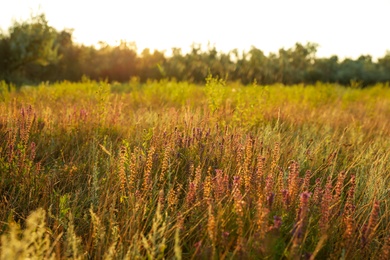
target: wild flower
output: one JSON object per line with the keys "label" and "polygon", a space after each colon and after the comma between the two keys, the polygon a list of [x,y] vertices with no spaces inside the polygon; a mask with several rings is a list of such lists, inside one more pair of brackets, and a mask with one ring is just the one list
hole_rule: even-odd
{"label": "wild flower", "polygon": [[309,199],[311,195],[309,192],[303,192],[300,196],[300,203],[298,211],[297,210],[296,222],[295,226],[293,230],[293,245],[298,246],[301,244],[302,240],[307,224],[309,209]]}
{"label": "wild flower", "polygon": [[312,201],[314,205],[319,205],[319,204],[321,200],[321,195],[323,192],[321,186],[321,179],[319,178],[318,177],[315,181],[315,185],[313,194],[312,199]]}
{"label": "wild flower", "polygon": [[135,152],[132,152],[129,158],[129,171],[128,184],[129,190],[130,192],[134,192],[136,184],[136,181],[138,177],[136,165],[136,154],[137,150],[133,151]]}
{"label": "wild flower", "polygon": [[143,184],[143,192],[146,193],[150,192],[152,188],[152,175],[151,177],[152,172],[153,160],[155,149],[154,147],[151,147],[149,150],[144,173]]}
{"label": "wild flower", "polygon": [[173,187],[169,190],[168,195],[168,199],[167,197],[168,203],[168,207],[172,209],[173,210],[177,204],[178,203],[178,199],[177,192]]}
{"label": "wild flower", "polygon": [[30,136],[30,131],[32,127],[32,124],[35,118],[35,113],[34,113],[31,105],[26,108],[21,108],[20,113],[21,117],[20,115],[18,122],[21,142],[23,145],[26,145]]}
{"label": "wild flower", "polygon": [[196,190],[196,185],[192,180],[189,184],[187,193],[186,198],[186,203],[187,207],[190,207],[195,203],[196,199],[196,194],[197,188]]}
{"label": "wild flower", "polygon": [[330,214],[330,208],[332,200],[332,178],[330,175],[327,179],[327,180],[326,184],[321,203],[320,220],[319,225],[322,232],[326,233],[327,230],[329,226]]}
{"label": "wild flower", "polygon": [[168,141],[168,143],[165,147],[162,163],[160,176],[159,180],[161,184],[164,180],[166,176],[165,176],[168,169],[169,163],[169,159],[171,152],[172,149],[170,144]]}
{"label": "wild flower", "polygon": [[258,234],[259,240],[263,240],[267,231],[268,221],[268,216],[270,212],[270,210],[266,207],[265,207],[261,198],[257,200],[256,207],[256,233]]}
{"label": "wild flower", "polygon": [[311,176],[312,174],[310,170],[307,170],[305,174],[305,175],[302,187],[302,191],[307,192],[309,191],[310,186],[310,182]]}
{"label": "wild flower", "polygon": [[352,175],[350,181],[350,187],[348,191],[347,198],[344,209],[343,216],[344,224],[345,226],[344,239],[348,241],[352,238],[355,227],[354,219],[355,207],[354,201],[355,185],[355,175]]}
{"label": "wild flower", "polygon": [[[227,90],[216,111],[210,111],[203,88],[192,84],[163,81],[125,84],[87,81],[81,84],[67,82],[9,93],[6,101],[0,103],[0,218],[3,233],[0,248],[0,259],[100,258],[151,259],[233,259],[304,258],[389,259],[388,204],[386,171],[389,167],[389,132],[387,113],[389,91],[383,86],[369,87],[362,90],[342,88],[336,85],[255,87],[242,87],[233,82],[236,93]],[[103,98],[95,93],[102,85],[106,88]]]}
{"label": "wild flower", "polygon": [[273,225],[270,228],[270,230],[279,230],[281,228],[282,224],[282,218],[279,216],[274,216],[273,220],[274,219]]}
{"label": "wild flower", "polygon": [[294,202],[299,192],[300,183],[299,172],[299,165],[297,162],[293,161],[292,161],[289,167],[288,184],[288,193],[290,200],[290,202]]}
{"label": "wild flower", "polygon": [[379,255],[379,259],[384,260],[386,260],[390,258],[390,236],[387,236],[385,240],[385,242],[383,246],[382,247],[381,251]]}
{"label": "wild flower", "polygon": [[345,171],[341,171],[338,175],[335,187],[335,193],[333,199],[334,203],[339,203],[340,197],[342,192],[344,180],[346,176],[344,175],[346,175]]}
{"label": "wild flower", "polygon": [[220,201],[226,196],[228,188],[229,183],[228,176],[220,169],[216,169],[215,171],[216,173],[216,177],[215,175],[213,187],[215,199],[217,202]]}
{"label": "wild flower", "polygon": [[245,158],[243,166],[243,174],[245,190],[246,192],[250,192],[252,190],[251,188],[253,184],[252,168],[251,163],[252,165],[253,144],[253,140],[250,138],[249,138],[246,143],[245,150]]}
{"label": "wild flower", "polygon": [[377,226],[379,219],[380,208],[380,204],[378,200],[375,200],[373,206],[370,216],[367,223],[363,229],[362,236],[362,246],[363,248],[371,242],[375,231],[376,231]]}
{"label": "wild flower", "polygon": [[244,205],[245,203],[239,187],[240,187],[241,183],[240,184],[240,179],[238,176],[234,177],[233,190],[234,209],[236,214],[236,220],[238,228],[237,229],[238,236],[236,250],[239,251],[243,250],[244,244]]}
{"label": "wild flower", "polygon": [[211,204],[208,207],[208,219],[207,228],[209,237],[213,246],[214,248],[217,242],[217,228],[216,221],[214,216],[213,211]]}
{"label": "wild flower", "polygon": [[120,150],[118,166],[118,174],[120,182],[120,189],[122,194],[126,194],[125,186],[127,181],[126,180],[125,163],[127,159],[127,151],[126,146],[121,146]]}
{"label": "wild flower", "polygon": [[212,180],[211,171],[211,167],[209,167],[203,186],[203,198],[208,205],[211,203],[212,199]]}
{"label": "wild flower", "polygon": [[165,197],[164,190],[163,189],[159,191],[158,200],[158,202],[161,208],[164,209],[165,203],[166,198]]}
{"label": "wild flower", "polygon": [[271,168],[271,172],[273,172],[275,170],[279,160],[280,154],[280,144],[281,143],[277,142],[274,144],[274,148],[272,152],[272,157]]}
{"label": "wild flower", "polygon": [[263,182],[264,171],[265,165],[265,159],[262,155],[258,155],[257,159],[256,170],[256,174],[255,172],[256,179],[255,181],[256,185],[256,189],[259,189],[261,186]]}
{"label": "wild flower", "polygon": [[274,178],[271,174],[267,176],[266,181],[265,190],[264,190],[266,197],[267,204],[269,209],[271,210],[274,201],[275,193],[273,192],[274,182]]}

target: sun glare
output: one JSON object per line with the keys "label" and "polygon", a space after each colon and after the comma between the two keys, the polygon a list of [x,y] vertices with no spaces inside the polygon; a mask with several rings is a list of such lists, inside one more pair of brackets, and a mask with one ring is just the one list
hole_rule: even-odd
{"label": "sun glare", "polygon": [[318,53],[321,57],[335,54],[341,57],[356,57],[362,54],[369,54],[375,57],[383,56],[390,47],[390,38],[386,36],[387,13],[390,8],[390,2],[382,0],[371,1],[369,5],[367,1],[315,1],[304,0],[292,1],[281,0],[275,1],[258,1],[244,0],[239,2],[231,1],[181,1],[177,0],[159,1],[154,0],[144,1],[133,1],[113,0],[109,2],[103,1],[81,1],[17,0],[8,3],[0,12],[0,25],[5,31],[13,18],[26,19],[31,12],[35,13],[44,12],[52,26],[58,29],[73,28],[74,41],[88,45],[96,45],[100,40],[112,45],[118,44],[122,40],[137,43],[138,49],[146,48],[164,50],[169,50],[173,47],[179,47],[186,51],[192,43],[211,44],[224,52],[235,48],[248,50],[253,45],[265,52],[276,52],[281,48],[290,48],[297,42],[314,42],[320,45]]}

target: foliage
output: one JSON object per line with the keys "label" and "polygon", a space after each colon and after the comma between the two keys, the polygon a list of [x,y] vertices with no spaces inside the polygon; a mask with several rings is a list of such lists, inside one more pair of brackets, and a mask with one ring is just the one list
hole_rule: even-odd
{"label": "foliage", "polygon": [[0,210],[1,235],[0,254],[3,259],[33,258],[114,259],[224,259],[307,258],[388,259],[390,247],[388,196],[389,178],[389,135],[390,91],[387,84],[364,88],[344,88],[334,84],[298,85],[287,87],[280,85],[264,86],[255,84],[244,86],[208,76],[206,86],[163,80],[144,84],[135,78],[126,84],[93,81],[85,77],[81,83],[64,82],[17,89],[2,81],[0,89]]}
{"label": "foliage", "polygon": [[0,44],[0,61],[2,59],[3,77],[22,76],[28,75],[27,70],[34,70],[38,66],[45,66],[58,60],[57,49],[55,45],[55,41],[57,36],[55,29],[49,26],[44,14],[33,16],[28,21],[20,22],[15,22],[9,29],[9,37],[2,35],[0,38],[1,43]]}
{"label": "foliage", "polygon": [[348,86],[352,82],[359,82],[363,87],[377,83],[390,81],[389,53],[375,61],[368,55],[363,55],[356,59],[350,59],[340,60],[336,55],[329,58],[320,58],[316,57],[318,45],[310,42],[305,44],[298,43],[287,49],[282,48],[276,53],[267,54],[253,45],[250,50],[240,52],[236,49],[225,53],[217,50],[215,46],[209,44],[204,47],[199,44],[192,44],[189,53],[183,53],[180,48],[172,48],[172,54],[168,56],[164,51],[144,49],[139,51],[135,43],[122,41],[116,46],[110,46],[101,41],[99,47],[79,45],[74,43],[72,39],[72,30],[57,31],[49,26],[46,17],[42,14],[32,17],[26,22],[15,22],[9,29],[9,34],[0,34],[0,78],[19,85],[37,83],[44,81],[54,82],[66,80],[73,81],[80,81],[83,75],[95,80],[104,80],[123,83],[134,77],[138,77],[141,81],[167,79],[202,84],[209,73],[232,82],[240,82],[247,85],[255,81],[262,85],[280,83],[287,85],[302,83],[307,84],[313,84],[317,82],[337,83]]}

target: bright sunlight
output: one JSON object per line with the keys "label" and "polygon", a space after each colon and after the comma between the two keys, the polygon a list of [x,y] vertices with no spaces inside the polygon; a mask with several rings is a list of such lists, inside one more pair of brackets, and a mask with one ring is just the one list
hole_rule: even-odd
{"label": "bright sunlight", "polygon": [[298,42],[314,42],[319,44],[318,56],[334,56],[355,58],[362,54],[377,57],[383,56],[390,45],[390,39],[386,33],[388,24],[387,20],[390,2],[385,0],[361,1],[352,0],[340,1],[333,0],[323,1],[297,0],[259,1],[248,0],[238,1],[185,1],[173,0],[161,1],[157,0],[139,1],[112,0],[108,1],[88,1],[17,0],[6,2],[0,10],[0,27],[5,31],[14,19],[21,20],[29,17],[31,13],[44,12],[52,26],[59,30],[66,28],[74,28],[74,41],[88,45],[96,45],[100,40],[112,45],[117,44],[121,40],[136,42],[139,50],[146,48],[170,51],[171,47],[179,47],[186,51],[192,43],[201,43],[204,47],[209,43],[226,52],[235,48],[247,51],[252,45],[266,52],[277,52],[279,48],[289,47]]}

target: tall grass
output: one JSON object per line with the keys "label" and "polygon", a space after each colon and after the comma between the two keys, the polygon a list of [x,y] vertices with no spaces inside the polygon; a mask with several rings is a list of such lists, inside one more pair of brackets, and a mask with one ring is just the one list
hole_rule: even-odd
{"label": "tall grass", "polygon": [[197,259],[328,258],[361,259],[388,257],[390,250],[389,171],[390,123],[390,89],[382,85],[361,89],[345,88],[335,85],[318,84],[314,86],[240,86],[209,77],[205,86],[164,81],[141,84],[135,80],[123,85],[85,80],[80,83],[65,82],[17,90],[2,83],[0,94],[0,180],[1,258],[106,259]]}

